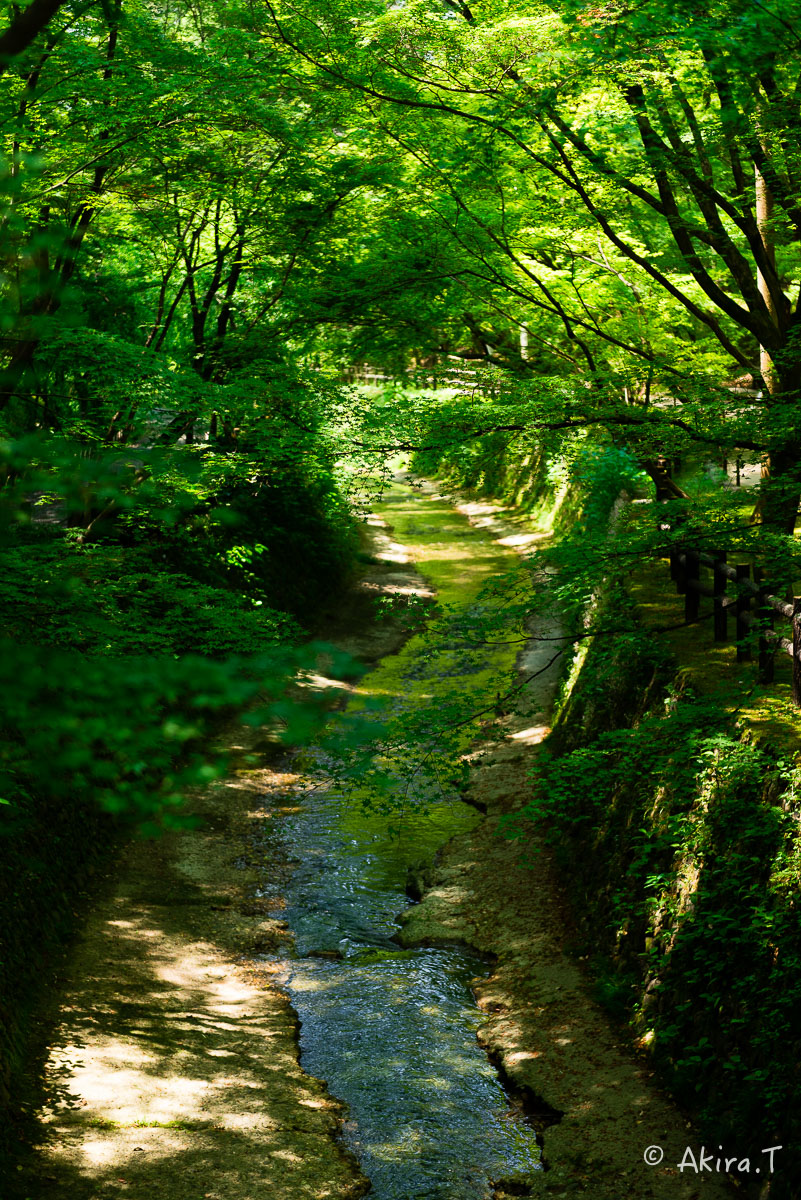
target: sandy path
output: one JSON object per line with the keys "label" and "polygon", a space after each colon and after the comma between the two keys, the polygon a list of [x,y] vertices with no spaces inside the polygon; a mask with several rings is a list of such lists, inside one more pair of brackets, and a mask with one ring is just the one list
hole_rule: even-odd
{"label": "sandy path", "polygon": [[251,954],[279,946],[283,930],[279,920],[245,900],[252,873],[241,861],[250,814],[259,804],[260,775],[275,780],[273,772],[248,772],[199,796],[194,807],[208,822],[204,830],[131,846],[113,894],[94,911],[73,958],[51,1070],[65,1077],[73,1107],[50,1113],[45,1128],[49,1138],[20,1194],[35,1200],[99,1200],[117,1196],[138,1200],[269,1200],[343,1198],[363,1195],[365,1182],[335,1139],[342,1111],[322,1085],[299,1069],[295,1012],[271,982],[268,966],[248,960]]}

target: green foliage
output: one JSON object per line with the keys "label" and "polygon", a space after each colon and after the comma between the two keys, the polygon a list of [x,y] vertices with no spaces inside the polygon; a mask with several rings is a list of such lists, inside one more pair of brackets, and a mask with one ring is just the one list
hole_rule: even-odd
{"label": "green foliage", "polygon": [[622,447],[605,446],[585,446],[572,464],[571,478],[580,489],[585,498],[580,518],[576,528],[577,536],[600,529],[605,532],[613,506],[622,492],[633,493],[647,484],[647,478],[629,450]]}
{"label": "green foliage", "polygon": [[215,658],[261,653],[269,647],[298,641],[301,631],[289,616],[225,588],[205,585],[173,569],[142,550],[127,552],[106,544],[83,547],[53,535],[26,539],[2,555],[4,568],[0,596],[10,635],[42,645],[72,647],[86,654],[119,657],[135,654],[180,655],[188,652]]}
{"label": "green foliage", "polygon": [[[600,708],[588,722],[586,708],[537,761],[533,796],[521,815],[507,821],[506,836],[526,839],[526,821],[535,822],[566,868],[575,907],[595,963],[599,992],[619,1017],[631,1017],[680,1096],[720,1140],[743,1146],[761,1146],[765,1138],[792,1147],[801,1143],[798,1078],[792,1066],[801,1048],[801,934],[796,899],[801,880],[796,769],[743,738],[716,704],[682,692],[630,724],[606,726]],[[615,672],[628,675],[633,661],[630,648],[619,647],[611,654]],[[597,680],[598,659],[611,655],[595,650],[584,666],[585,677]]]}
{"label": "green foliage", "polygon": [[[124,819],[146,833],[182,824],[183,817],[174,815],[189,788],[218,778],[224,764],[208,747],[209,735],[222,716],[239,712],[259,698],[262,702],[251,718],[275,729],[275,737],[296,735],[282,696],[298,668],[314,666],[315,656],[303,650],[276,650],[269,656],[215,662],[191,654],[181,657],[94,657],[3,642],[3,682],[5,697],[0,791],[10,802],[10,817],[24,821],[26,809],[44,795],[68,805],[74,795]],[[6,832],[12,836],[18,827],[12,823]]]}
{"label": "green foliage", "polygon": [[[218,772],[213,757],[201,749],[217,713],[243,711],[262,687],[277,701],[302,663],[314,664],[314,655],[299,658],[300,626],[282,609],[286,600],[306,612],[341,582],[349,565],[353,535],[326,451],[309,432],[294,453],[285,436],[262,454],[186,447],[133,450],[76,445],[74,438],[29,437],[0,443],[6,485],[0,494],[6,519],[0,588],[5,620],[4,668],[18,683],[10,695],[1,739],[10,774],[0,792],[14,805],[21,796],[42,794],[36,763],[54,770],[65,788],[64,803],[76,794],[149,829],[159,824],[204,771]],[[50,697],[60,694],[57,716],[47,711]]]}
{"label": "green foliage", "polygon": [[[799,399],[798,44],[792,0],[717,0],[701,9],[677,0],[647,0],[633,8],[488,0],[480,6],[340,0],[252,5],[239,0],[128,1],[72,7],[8,58],[0,103],[0,506],[9,699],[0,738],[5,767],[3,815],[68,813],[77,822],[118,808],[146,826],[170,820],[181,788],[219,766],[199,749],[217,714],[243,707],[266,670],[273,723],[307,711],[283,696],[300,632],[347,576],[358,546],[349,500],[401,450],[419,471],[544,510],[554,478],[573,487],[574,532],[548,555],[553,578],[540,603],[561,607],[576,638],[622,636],[618,651],[653,676],[656,657],[644,646],[623,587],[629,571],[675,542],[758,556],[777,594],[798,577]],[[677,996],[681,978],[704,982],[704,930],[712,933],[718,963],[734,967],[725,937],[739,905],[746,919],[732,940],[759,1002],[791,979],[796,851],[756,785],[763,761],[686,700],[629,730],[615,727],[628,711],[609,656],[590,653],[596,683],[565,703],[563,722],[603,736],[542,763],[542,815],[570,848],[607,847],[622,870],[603,882],[599,921],[624,944],[654,937],[680,1018],[664,1044],[681,1086],[714,1076],[737,1022],[723,1002],[719,1045],[711,1028],[714,1003]],[[767,462],[758,526],[748,526],[741,504],[711,476],[669,502],[611,516],[618,493],[659,479],[662,456],[703,464],[726,456]],[[476,708],[455,682],[443,689],[440,740],[430,738],[427,711],[394,713],[379,740],[390,765],[414,746],[431,768],[419,794],[456,770]],[[430,652],[429,677],[402,681],[426,696],[456,678],[485,641],[521,634],[524,588],[504,594],[505,627],[482,600],[435,625],[445,653]],[[373,396],[338,386],[368,365],[406,381],[409,367],[441,385],[421,393],[394,386]],[[772,1114],[780,1103],[763,1073],[778,1052],[765,1011],[765,1041],[742,1058]],[[677,863],[703,863],[695,910],[683,909]],[[762,387],[732,392],[733,378],[763,372]],[[766,930],[783,929],[773,977]],[[59,767],[57,782],[44,779],[39,759]],[[740,1095],[750,1086],[731,1051]],[[750,1100],[730,1106],[742,1127]]]}

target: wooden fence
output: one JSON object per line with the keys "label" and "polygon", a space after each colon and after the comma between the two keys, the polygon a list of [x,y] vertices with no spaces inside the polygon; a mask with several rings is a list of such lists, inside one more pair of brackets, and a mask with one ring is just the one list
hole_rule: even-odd
{"label": "wooden fence", "polygon": [[[725,554],[715,557],[708,554],[686,549],[671,551],[671,576],[676,584],[677,592],[685,596],[685,621],[696,621],[699,616],[701,596],[711,597],[713,604],[714,638],[716,642],[728,641],[729,620],[732,616],[736,625],[737,662],[747,661],[752,658],[750,639],[754,628],[758,631],[759,676],[762,682],[771,683],[774,676],[774,658],[776,651],[785,652],[792,658],[792,693],[794,705],[801,707],[801,597],[795,597],[790,601],[771,594],[763,582],[759,568],[755,568],[752,582],[750,564],[728,565]],[[773,628],[778,619],[790,622],[791,637],[783,636]],[[702,581],[701,567],[709,568],[712,573],[712,584]],[[736,584],[732,595],[726,595],[729,582]]]}

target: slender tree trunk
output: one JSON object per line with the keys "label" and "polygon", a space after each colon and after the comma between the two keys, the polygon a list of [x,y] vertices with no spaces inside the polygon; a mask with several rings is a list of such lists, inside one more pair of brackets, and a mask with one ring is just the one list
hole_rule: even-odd
{"label": "slender tree trunk", "polygon": [[[773,213],[773,200],[771,192],[758,168],[755,168],[755,191],[757,224],[765,250],[771,264],[775,264],[775,249],[773,231],[770,223]],[[775,396],[777,392],[775,371],[773,361],[765,347],[760,345],[760,372],[762,379],[763,395]],[[758,267],[757,276],[759,290],[774,323],[778,323],[777,314],[767,281],[762,271]],[[761,466],[762,487],[768,488],[771,474],[771,463],[769,455],[764,455]],[[761,520],[764,514],[764,500],[761,494],[754,515],[757,520]]]}
{"label": "slender tree trunk", "polygon": [[[78,256],[91,223],[97,211],[97,198],[102,194],[105,178],[110,166],[101,162],[96,166],[90,194],[95,200],[85,199],[74,218],[63,249],[51,271],[46,250],[34,256],[40,273],[38,293],[28,316],[35,318],[57,312],[61,304],[62,289],[71,279],[76,269]],[[40,339],[34,327],[18,344],[8,364],[0,373],[0,411],[17,395],[24,391],[26,377],[32,368]],[[117,48],[123,0],[115,0],[110,20],[103,79],[108,82],[112,77]],[[106,141],[111,137],[111,127],[99,133],[99,141]],[[44,10],[46,6],[35,3],[23,14],[23,18],[36,9]],[[49,221],[49,208],[44,208],[43,213]],[[4,40],[0,36],[0,48]],[[47,272],[42,275],[44,266]]]}
{"label": "slender tree trunk", "polygon": [[[768,525],[777,531],[793,534],[797,518],[801,485],[798,480],[799,460],[799,447],[783,447],[772,450],[763,457],[761,469],[762,490],[752,518],[755,523]],[[769,264],[775,265],[775,237],[772,222],[774,207],[773,196],[763,176],[757,168],[755,175],[756,219]],[[765,347],[760,345],[760,373],[762,377],[764,398],[773,412],[783,407],[782,399],[793,387],[793,382],[783,377],[787,371],[780,370]],[[764,274],[758,268],[757,275],[758,288],[772,320],[777,329],[782,325],[783,315],[778,310]]]}
{"label": "slender tree trunk", "polygon": [[15,16],[11,24],[0,36],[0,76],[5,71],[13,58],[24,52],[64,4],[66,0],[35,0],[24,10],[20,12],[14,4]]}
{"label": "slender tree trunk", "polygon": [[[775,238],[772,223],[774,206],[772,194],[758,168],[755,177],[756,215],[758,227],[767,257],[771,265],[775,267]],[[760,346],[760,371],[765,389],[772,395],[777,388],[777,378],[773,361],[765,346]],[[768,282],[762,271],[757,269],[758,288],[774,324],[778,329],[780,318]]]}

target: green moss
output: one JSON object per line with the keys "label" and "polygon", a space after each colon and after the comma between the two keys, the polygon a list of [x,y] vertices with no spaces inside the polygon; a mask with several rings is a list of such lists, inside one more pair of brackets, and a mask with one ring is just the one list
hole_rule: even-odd
{"label": "green moss", "polygon": [[[801,1084],[795,1064],[801,1059],[801,922],[796,899],[801,891],[801,812],[794,763],[733,723],[729,707],[713,695],[695,693],[686,685],[664,688],[668,662],[655,660],[648,636],[592,645],[537,768],[534,795],[525,816],[540,824],[561,862],[586,951],[593,956],[598,996],[617,1017],[630,1019],[680,1099],[697,1113],[709,1138],[748,1148],[782,1143],[791,1157],[801,1151]],[[788,1196],[779,1180],[772,1195]]]}
{"label": "green moss", "polygon": [[[349,707],[349,721],[366,717],[385,722],[379,737],[383,747],[379,762],[366,766],[357,758],[351,790],[365,805],[377,804],[392,807],[421,802],[459,786],[465,769],[462,759],[484,721],[493,719],[497,696],[506,693],[513,679],[515,659],[524,639],[513,628],[510,632],[499,581],[508,578],[510,587],[523,571],[516,553],[492,542],[444,500],[421,502],[414,487],[399,485],[393,488],[391,510],[393,539],[411,549],[415,567],[436,592],[436,608],[424,631],[410,638],[397,654],[386,657],[361,682]],[[390,513],[390,505],[377,505],[377,513]]]}

